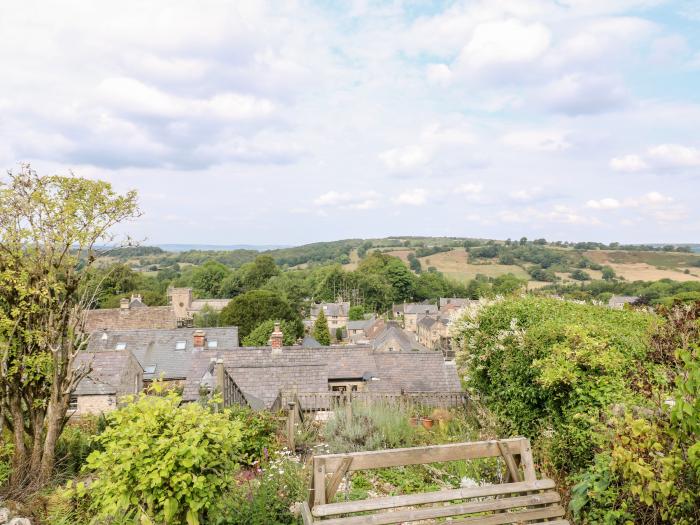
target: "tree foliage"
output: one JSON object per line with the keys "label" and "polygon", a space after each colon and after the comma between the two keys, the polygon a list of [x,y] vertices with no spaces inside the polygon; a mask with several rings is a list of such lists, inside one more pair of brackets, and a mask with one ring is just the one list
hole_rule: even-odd
{"label": "tree foliage", "polygon": [[[242,339],[242,346],[268,346],[271,335],[274,330],[275,320],[266,320],[261,323],[245,337]],[[281,320],[280,327],[283,333],[283,345],[288,346],[296,344],[298,338],[303,335],[303,324],[298,321],[293,321]]]}
{"label": "tree foliage", "polygon": [[82,329],[83,309],[93,304],[100,282],[94,287],[86,286],[90,269],[99,254],[95,246],[113,243],[111,228],[118,223],[138,215],[135,192],[117,195],[108,183],[71,176],[40,176],[28,166],[23,166],[18,174],[9,173],[7,180],[0,182],[0,348],[2,352],[0,378],[2,418],[14,437],[13,479],[15,486],[32,481],[45,482],[51,475],[55,459],[55,447],[64,424],[70,393],[88,370],[73,367],[76,355],[87,344]]}
{"label": "tree foliage", "polygon": [[295,312],[284,298],[273,292],[265,290],[253,290],[240,295],[231,300],[227,306],[223,308],[220,314],[220,322],[222,326],[238,326],[240,336],[244,338],[257,326],[264,321],[273,319],[295,321],[299,319],[299,314]]}
{"label": "tree foliage", "polygon": [[331,342],[330,333],[327,320],[322,308],[320,309],[317,317],[314,323],[313,328],[313,336],[320,344],[325,346],[330,345]]}

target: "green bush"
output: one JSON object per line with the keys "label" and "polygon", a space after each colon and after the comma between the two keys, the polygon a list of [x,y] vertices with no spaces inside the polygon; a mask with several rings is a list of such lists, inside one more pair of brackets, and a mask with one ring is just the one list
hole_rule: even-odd
{"label": "green bush", "polygon": [[[241,423],[230,419],[227,413],[216,413],[197,403],[181,405],[181,397],[172,391],[163,396],[140,395],[122,408],[108,415],[109,427],[96,439],[102,448],[88,456],[86,469],[93,472],[96,478],[87,491],[90,507],[97,518],[112,524],[114,518],[121,516],[129,520],[140,519],[142,523],[166,523],[196,525],[206,522],[207,513],[223,492],[231,489],[240,458]],[[85,492],[84,486],[78,485],[77,492]]]}
{"label": "green bush", "polygon": [[244,407],[234,406],[227,410],[232,420],[240,423],[241,435],[238,451],[238,458],[242,465],[249,466],[262,463],[275,454],[278,448],[278,441],[277,436],[278,424],[273,414],[265,411],[255,411]]}
{"label": "green bush", "polygon": [[419,430],[409,424],[409,415],[407,411],[392,405],[376,404],[369,405],[357,402],[352,404],[352,418],[348,424],[344,410],[335,411],[333,416],[327,423],[323,431],[324,439],[329,449],[332,453],[407,447],[416,444],[420,441]]}
{"label": "green bush", "polygon": [[307,474],[303,466],[293,457],[283,455],[273,460],[256,478],[243,481],[225,494],[212,512],[207,523],[214,525],[256,525],[291,524],[300,523],[300,519],[292,512],[292,506],[306,498]]}
{"label": "green bush", "polygon": [[522,434],[547,448],[546,460],[556,471],[575,472],[590,463],[599,441],[601,416],[615,403],[644,405],[645,401],[636,388],[638,383],[648,383],[655,374],[639,370],[638,364],[646,355],[649,329],[653,322],[652,315],[534,297],[506,299],[492,303],[477,311],[469,310],[458,324],[460,350],[458,354],[459,365],[468,387],[498,416],[504,434]]}

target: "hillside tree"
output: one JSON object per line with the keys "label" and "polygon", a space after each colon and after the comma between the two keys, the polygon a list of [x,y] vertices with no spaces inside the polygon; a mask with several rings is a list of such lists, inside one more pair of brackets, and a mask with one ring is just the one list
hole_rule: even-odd
{"label": "hillside tree", "polygon": [[320,344],[325,346],[330,345],[331,342],[330,333],[326,317],[322,309],[320,309],[317,318],[314,323],[313,330],[313,336]]}
{"label": "hillside tree", "polygon": [[139,215],[135,192],[118,195],[107,182],[90,180],[73,176],[41,176],[25,164],[18,173],[9,172],[7,178],[0,182],[0,408],[4,425],[11,431],[14,446],[11,482],[15,488],[39,486],[48,481],[54,469],[56,445],[65,423],[71,393],[90,368],[74,365],[77,354],[86,347],[89,335],[84,333],[84,309],[94,302],[97,286],[84,286],[90,278],[90,270],[98,256],[98,247],[112,244],[115,239],[112,227]]}

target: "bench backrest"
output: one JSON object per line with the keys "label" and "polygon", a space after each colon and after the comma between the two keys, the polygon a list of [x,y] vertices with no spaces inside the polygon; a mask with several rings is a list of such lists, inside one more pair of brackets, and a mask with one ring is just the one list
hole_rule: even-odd
{"label": "bench backrest", "polygon": [[523,437],[506,439],[386,450],[314,456],[309,506],[322,505],[332,501],[343,478],[347,473],[363,470],[432,463],[495,457],[502,457],[506,463],[509,481],[518,482],[537,482],[529,440]]}

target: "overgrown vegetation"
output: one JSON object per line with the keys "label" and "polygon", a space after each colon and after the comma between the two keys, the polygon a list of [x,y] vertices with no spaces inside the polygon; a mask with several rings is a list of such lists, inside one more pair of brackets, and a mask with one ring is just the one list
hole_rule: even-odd
{"label": "overgrown vegetation", "polygon": [[502,434],[522,434],[532,438],[541,470],[573,487],[572,511],[580,523],[696,523],[699,517],[700,472],[697,467],[700,448],[700,357],[698,353],[700,305],[680,306],[656,314],[632,311],[620,311],[551,299],[524,297],[496,301],[468,310],[457,328],[461,349],[457,358],[468,389],[482,400],[497,417]]}

